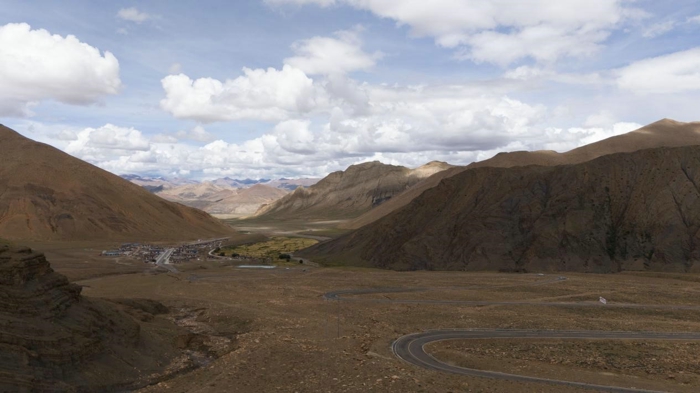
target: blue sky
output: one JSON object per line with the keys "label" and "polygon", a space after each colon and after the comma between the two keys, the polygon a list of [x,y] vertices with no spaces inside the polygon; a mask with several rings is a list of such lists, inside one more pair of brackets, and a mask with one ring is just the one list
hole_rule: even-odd
{"label": "blue sky", "polygon": [[562,151],[624,132],[663,118],[690,121],[700,120],[695,106],[700,96],[700,4],[696,1],[571,0],[566,2],[489,0],[390,1],[386,0],[271,0],[186,2],[157,0],[141,2],[49,1],[0,1],[0,123],[115,173],[134,173],[199,178],[320,176],[369,159],[414,167],[435,159],[461,165],[489,157],[499,151],[546,149]]}

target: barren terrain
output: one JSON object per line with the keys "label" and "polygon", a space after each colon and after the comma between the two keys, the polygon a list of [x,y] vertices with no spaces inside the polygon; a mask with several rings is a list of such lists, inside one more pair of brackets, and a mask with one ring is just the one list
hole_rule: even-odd
{"label": "barren terrain", "polygon": [[[670,305],[700,306],[700,276],[692,274],[566,274],[567,280],[557,280],[557,275],[450,272],[393,272],[370,269],[293,267],[263,271],[239,269],[218,261],[182,264],[178,274],[143,272],[103,276],[80,281],[85,296],[103,298],[141,298],[157,300],[174,310],[199,310],[201,323],[231,320],[246,326],[236,338],[236,350],[208,363],[200,368],[146,388],[143,392],[364,392],[368,391],[421,392],[578,392],[587,390],[536,383],[523,383],[453,375],[419,368],[395,358],[390,344],[402,335],[440,328],[474,328],[622,331],[693,332],[700,330],[700,314],[695,310],[663,308]],[[700,376],[693,354],[698,342],[657,342],[542,340],[519,341],[493,340],[444,342],[429,346],[427,350],[442,361],[488,370],[593,383],[676,392],[692,392]],[[350,294],[341,296],[341,300],[324,300],[323,294],[331,291],[375,288],[413,289],[413,292]],[[81,255],[85,247],[74,251],[63,249],[65,257],[52,263],[58,272],[78,277],[69,255]],[[566,304],[551,306],[537,304],[471,305],[464,302],[476,300]],[[659,309],[616,307],[620,303],[659,304]],[[609,307],[597,302],[600,296],[607,298]],[[438,303],[446,299],[454,303]]]}

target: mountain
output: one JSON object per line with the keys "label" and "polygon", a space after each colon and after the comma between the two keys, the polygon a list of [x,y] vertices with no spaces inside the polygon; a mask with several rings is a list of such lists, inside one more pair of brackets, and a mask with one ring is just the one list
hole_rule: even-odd
{"label": "mountain", "polygon": [[466,167],[455,166],[433,174],[405,190],[384,203],[374,208],[351,220],[339,224],[338,227],[342,229],[357,229],[373,222],[405,206],[425,191],[438,185],[444,179],[452,176],[464,170]]}
{"label": "mountain", "polygon": [[558,153],[554,151],[537,151],[531,152],[523,151],[500,153],[490,159],[470,164],[466,168],[487,167],[508,167],[532,165],[561,165],[585,162],[602,156],[616,153],[629,152],[658,147],[676,147],[700,144],[700,122],[685,123],[669,119],[663,119],[634,131],[580,147],[564,153]]}
{"label": "mountain", "polygon": [[387,165],[376,161],[350,166],[344,171],[333,172],[314,185],[307,188],[298,188],[293,192],[271,204],[263,207],[257,212],[256,216],[269,219],[288,219],[292,218],[315,219],[330,219],[353,218],[383,203],[414,185],[424,178],[449,167],[446,163],[433,162],[419,168],[411,169],[400,166]]}
{"label": "mountain", "polygon": [[476,162],[464,167],[455,167],[445,171],[437,173],[415,185],[384,204],[363,214],[359,217],[339,225],[342,229],[356,229],[373,222],[405,206],[424,191],[436,186],[444,179],[468,169],[483,167],[511,167],[533,165],[553,166],[585,162],[606,155],[624,152],[632,152],[644,149],[660,147],[676,147],[700,144],[700,123],[684,123],[668,119],[664,119],[634,131],[597,142],[563,153],[559,153],[552,151],[538,151],[530,152],[524,151],[501,153],[487,160]]}
{"label": "mountain", "polygon": [[316,178],[308,178],[292,179],[280,178],[282,179],[272,180],[265,183],[265,185],[290,191],[293,191],[300,186],[304,187],[308,187],[317,183],[322,179]]}
{"label": "mountain", "polygon": [[190,184],[194,182],[188,179],[176,178],[168,179],[161,177],[152,177],[133,174],[124,174],[119,176],[133,183],[141,186],[152,192],[156,192],[164,189],[168,189],[186,184]]}
{"label": "mountain", "polygon": [[179,186],[158,192],[157,195],[168,200],[189,205],[188,202],[193,201],[206,201],[211,202],[234,194],[237,192],[234,188],[218,186],[211,182],[203,182],[199,183],[189,184]]}
{"label": "mountain", "polygon": [[231,233],[231,229],[204,212],[167,201],[130,182],[62,152],[50,146],[31,140],[0,124],[0,237],[11,239],[57,240],[179,240],[221,236]]}
{"label": "mountain", "polygon": [[[544,166],[471,167],[442,180],[434,187],[428,189],[405,206],[382,218],[340,238],[314,246],[301,254],[320,260],[343,260],[347,263],[395,269],[497,270],[518,271],[561,270],[599,272],[640,270],[700,271],[700,123],[682,123],[663,121],[637,131],[577,150],[582,157],[594,151],[626,150],[657,144],[690,144],[684,147],[659,147],[627,153],[610,154],[577,164]],[[564,153],[570,159],[581,159],[572,154]]]}
{"label": "mountain", "polygon": [[69,283],[66,277],[54,272],[43,255],[26,248],[0,246],[0,323],[0,391],[13,392],[128,391],[153,383],[167,373],[182,370],[187,364],[178,366],[177,362],[182,356],[172,341],[177,330],[162,323],[148,321],[158,314],[167,312],[167,308],[152,300],[121,299],[124,306],[102,299],[92,299],[81,296],[82,287]]}
{"label": "mountain", "polygon": [[208,213],[215,214],[231,215],[248,216],[254,214],[262,205],[271,203],[285,196],[288,192],[283,189],[281,189],[261,184],[257,184],[250,187],[239,190],[235,193],[210,204],[204,208]]}
{"label": "mountain", "polygon": [[263,205],[271,203],[286,195],[289,191],[261,184],[255,184],[246,188],[234,188],[218,185],[214,182],[203,182],[201,183],[184,185],[155,193],[160,197],[175,202],[200,209],[210,214],[244,216],[252,215]]}
{"label": "mountain", "polygon": [[267,179],[234,179],[227,177],[221,178],[211,181],[214,185],[229,188],[247,188],[257,184],[262,184],[273,187],[289,190],[291,191],[295,189],[299,186],[310,186],[318,182],[321,179],[313,178],[290,179],[284,178],[275,180]]}

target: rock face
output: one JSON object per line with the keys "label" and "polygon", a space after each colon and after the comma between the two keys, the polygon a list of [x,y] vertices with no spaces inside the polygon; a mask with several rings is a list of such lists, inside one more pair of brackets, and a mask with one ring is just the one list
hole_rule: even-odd
{"label": "rock face", "polygon": [[55,240],[179,240],[215,237],[230,234],[233,230],[204,212],[164,200],[130,182],[73,157],[45,144],[35,142],[22,136],[10,129],[0,125],[0,237],[11,239]]}
{"label": "rock face", "polygon": [[262,207],[256,215],[262,218],[281,219],[330,219],[353,218],[389,200],[425,178],[437,172],[447,169],[450,165],[440,162],[433,162],[415,169],[383,164],[377,161],[373,162],[350,166],[347,170],[332,173],[314,185],[308,188],[298,188],[293,192],[273,203]]}
{"label": "rock face", "polygon": [[[148,345],[142,341],[140,324],[118,310],[114,304],[105,301],[91,300],[81,297],[81,287],[70,283],[65,277],[54,272],[42,254],[35,253],[27,248],[12,248],[0,245],[0,391],[97,391],[129,386],[155,368],[153,354],[148,354]],[[158,355],[165,365],[172,354],[164,349]]]}
{"label": "rock face", "polygon": [[543,270],[605,272],[632,270],[696,271],[700,269],[700,145],[676,148],[658,148],[605,156],[576,165],[499,168],[487,167],[469,169],[441,181],[437,186],[426,191],[403,208],[377,221],[343,237],[312,247],[302,254],[322,261],[330,257],[350,263],[396,269],[430,269],[536,271]]}

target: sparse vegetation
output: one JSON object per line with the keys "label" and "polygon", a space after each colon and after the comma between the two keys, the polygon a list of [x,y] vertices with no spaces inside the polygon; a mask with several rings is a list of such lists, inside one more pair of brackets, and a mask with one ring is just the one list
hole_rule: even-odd
{"label": "sparse vegetation", "polygon": [[290,254],[318,243],[316,240],[305,238],[281,237],[274,237],[266,241],[232,247],[225,247],[221,250],[223,254],[230,256],[237,255],[253,258],[285,259],[290,260],[291,256]]}

